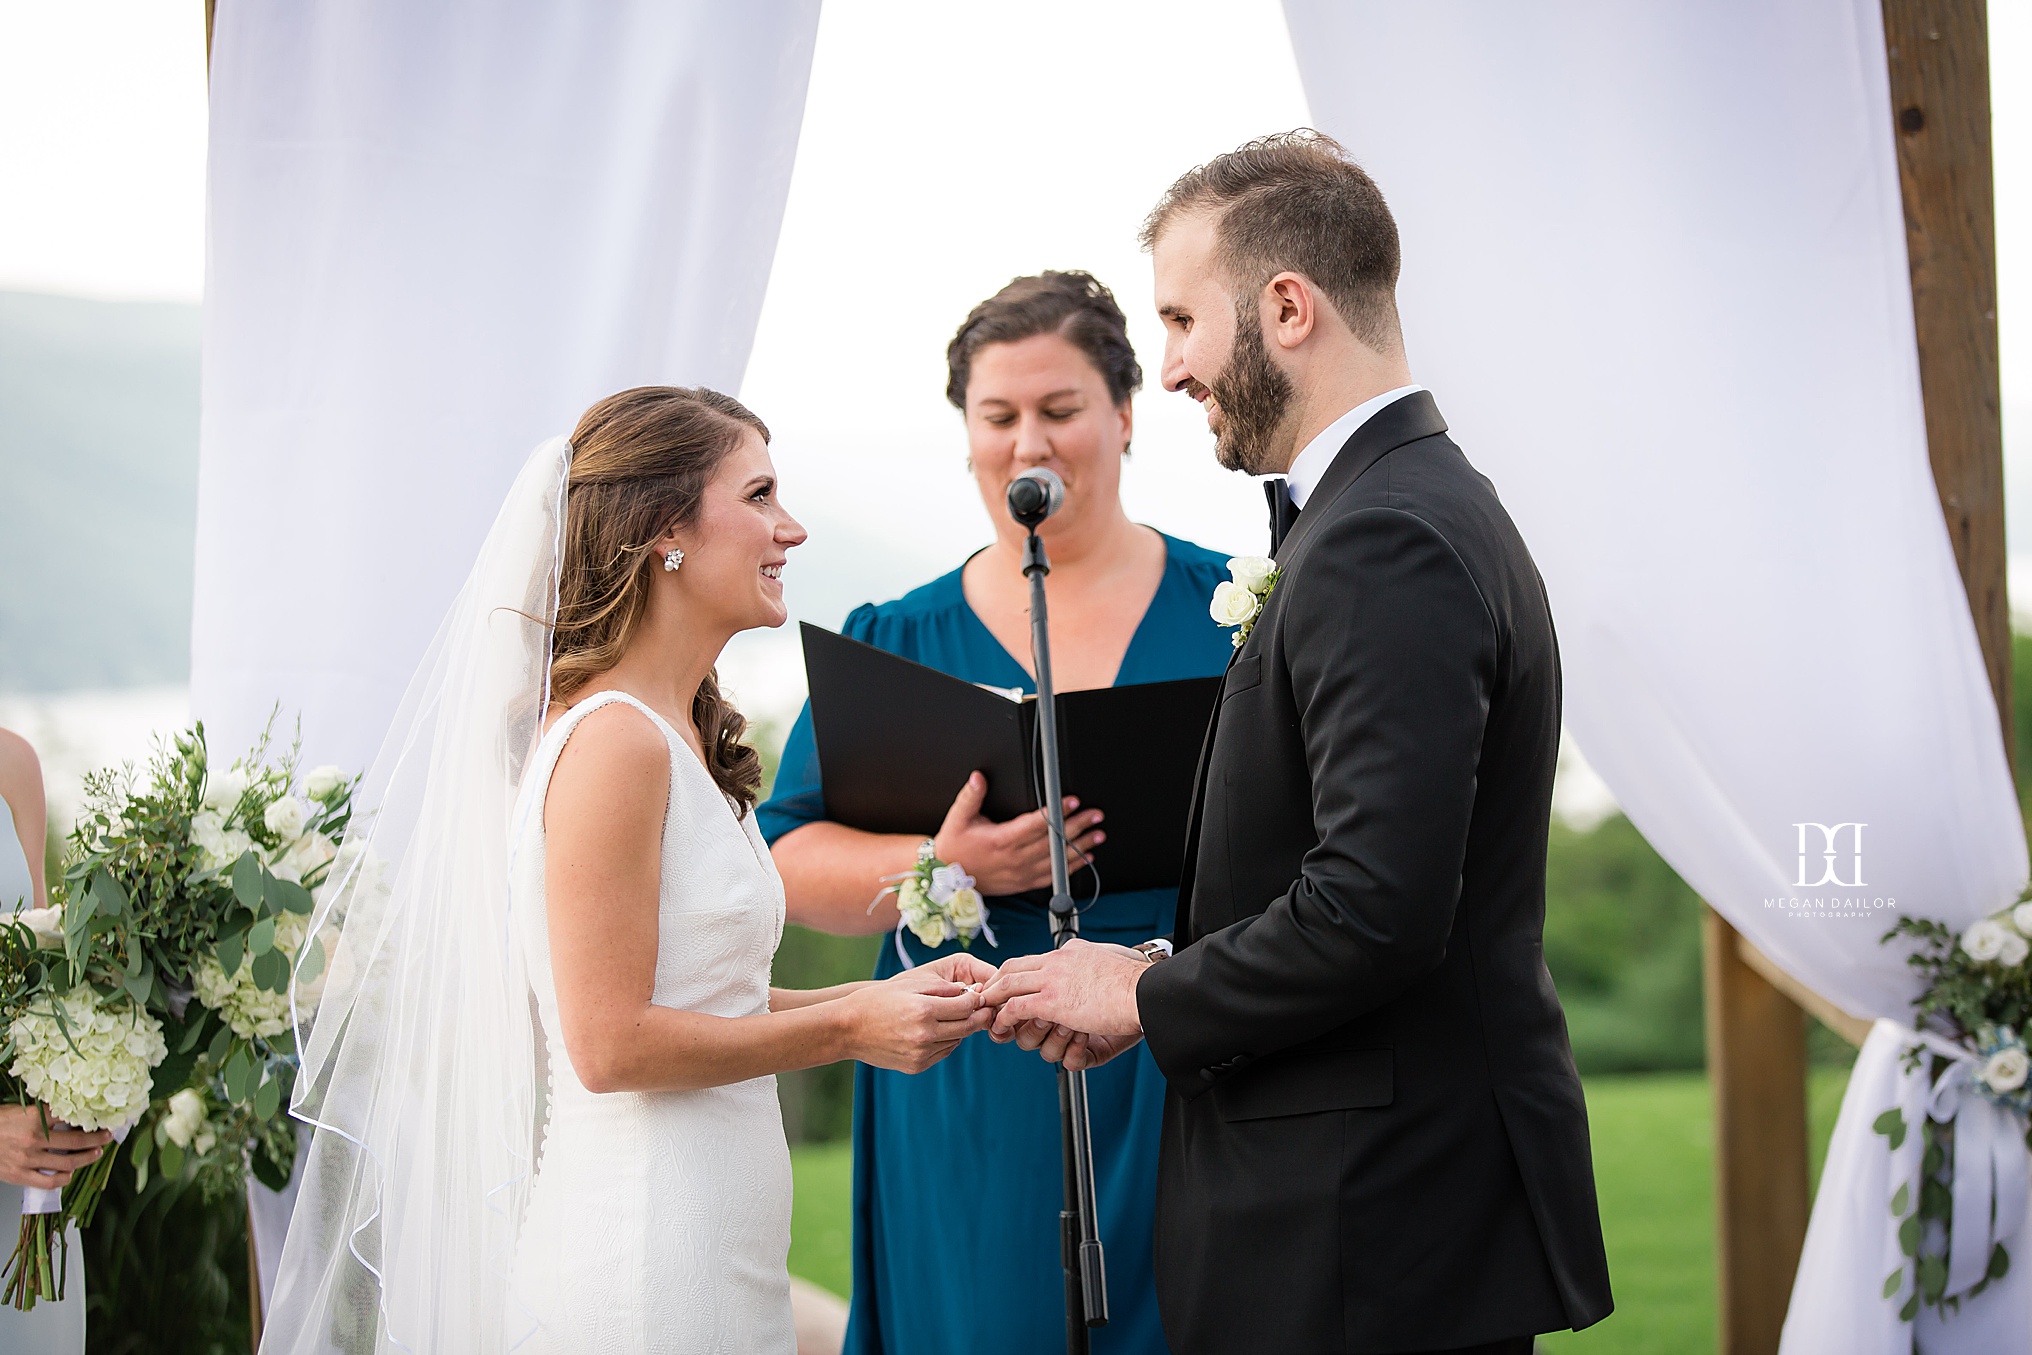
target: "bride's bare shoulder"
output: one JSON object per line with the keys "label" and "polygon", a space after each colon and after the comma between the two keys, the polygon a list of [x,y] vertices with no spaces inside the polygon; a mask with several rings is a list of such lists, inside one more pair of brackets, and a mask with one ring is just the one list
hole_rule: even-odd
{"label": "bride's bare shoulder", "polygon": [[552,806],[584,796],[605,804],[639,799],[656,787],[667,787],[670,767],[670,750],[667,739],[651,718],[627,702],[613,700],[579,718],[559,754],[547,796]]}

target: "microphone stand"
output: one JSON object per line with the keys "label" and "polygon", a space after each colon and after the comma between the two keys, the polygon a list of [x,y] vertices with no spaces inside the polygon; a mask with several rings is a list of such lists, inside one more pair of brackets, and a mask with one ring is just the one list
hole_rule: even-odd
{"label": "microphone stand", "polygon": [[[1068,1355],[1088,1355],[1089,1329],[1107,1324],[1108,1312],[1103,1246],[1098,1236],[1090,1124],[1085,1071],[1068,1071],[1061,1062],[1057,1072],[1061,1117],[1064,1188],[1061,1225]],[[1030,525],[1024,553],[1023,571],[1029,581],[1031,621],[1046,809],[1052,848],[1052,894],[1049,905],[1053,949],[1059,948],[1078,934],[1078,916],[1070,893],[1044,580],[1051,567],[1035,525]]]}

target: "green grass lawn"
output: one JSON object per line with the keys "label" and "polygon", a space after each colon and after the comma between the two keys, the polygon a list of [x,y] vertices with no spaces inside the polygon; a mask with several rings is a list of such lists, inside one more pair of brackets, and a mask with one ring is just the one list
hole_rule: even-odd
{"label": "green grass lawn", "polygon": [[[1597,1180],[1616,1303],[1615,1314],[1587,1331],[1544,1338],[1541,1348],[1559,1355],[1703,1355],[1715,1349],[1713,1218],[1710,1103],[1705,1076],[1692,1073],[1596,1076],[1586,1081]],[[790,1270],[843,1295],[850,1285],[850,1149],[843,1142],[793,1150],[796,1195]],[[1848,1076],[1845,1069],[1825,1068],[1813,1072],[1809,1103],[1811,1167],[1815,1182]]]}

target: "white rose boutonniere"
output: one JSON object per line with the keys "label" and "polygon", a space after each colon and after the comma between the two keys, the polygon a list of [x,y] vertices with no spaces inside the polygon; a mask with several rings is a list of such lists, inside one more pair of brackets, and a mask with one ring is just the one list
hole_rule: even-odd
{"label": "white rose boutonniere", "polygon": [[1232,578],[1217,585],[1210,602],[1210,614],[1217,624],[1234,629],[1232,643],[1237,649],[1245,642],[1281,574],[1274,561],[1264,556],[1233,557],[1227,562]]}

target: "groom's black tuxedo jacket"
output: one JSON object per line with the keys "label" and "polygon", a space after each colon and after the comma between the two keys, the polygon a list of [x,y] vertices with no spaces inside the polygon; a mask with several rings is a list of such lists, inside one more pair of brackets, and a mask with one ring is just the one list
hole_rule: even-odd
{"label": "groom's black tuxedo jacket", "polygon": [[1150,1049],[1169,1083],[1156,1206],[1156,1276],[1166,1332],[1179,1355],[1274,1350],[1289,1355],[1443,1349],[1593,1323],[1611,1310],[1582,1093],[1542,946],[1547,829],[1560,721],[1560,664],[1547,599],[1529,552],[1492,488],[1451,441],[1429,393],[1385,406],[1342,447],[1276,554],[1282,576],[1229,670],[1202,760],[1186,854],[1177,955],[1142,974],[1137,998]]}

